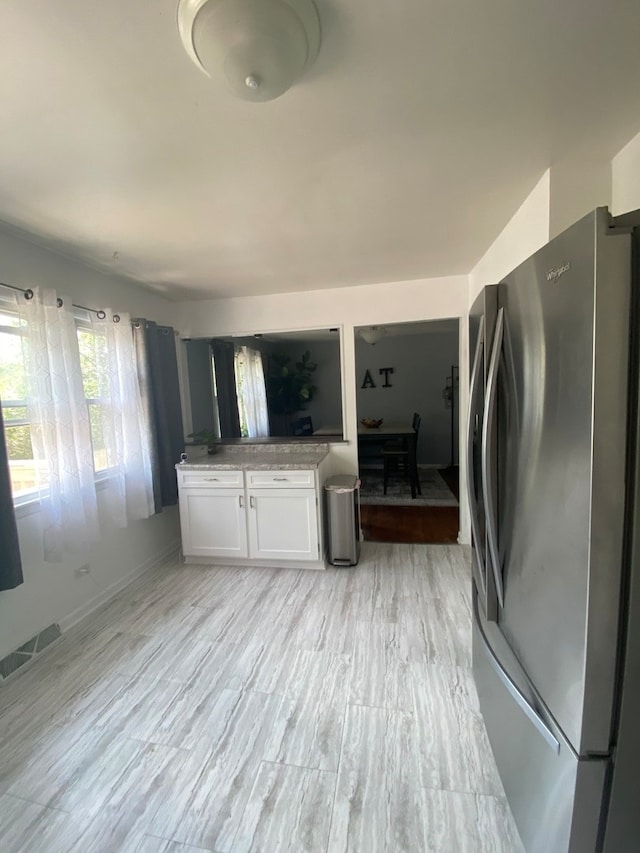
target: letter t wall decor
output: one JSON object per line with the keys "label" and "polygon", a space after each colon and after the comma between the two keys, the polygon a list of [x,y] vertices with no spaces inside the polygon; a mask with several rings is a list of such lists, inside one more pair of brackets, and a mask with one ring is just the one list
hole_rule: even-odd
{"label": "letter t wall decor", "polygon": [[[389,375],[394,374],[394,368],[392,367],[379,368],[379,374],[384,377],[384,381],[381,387],[386,388],[393,387],[389,380]],[[372,377],[369,369],[366,369],[361,388],[362,389],[373,388],[377,387]]]}

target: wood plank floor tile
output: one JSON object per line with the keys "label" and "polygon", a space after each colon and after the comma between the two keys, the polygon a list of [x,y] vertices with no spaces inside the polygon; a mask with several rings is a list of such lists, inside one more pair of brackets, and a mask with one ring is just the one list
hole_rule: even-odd
{"label": "wood plank floor tile", "polygon": [[[23,728],[26,715],[32,723],[38,720],[44,725],[49,724],[64,716],[83,693],[90,692],[117,671],[122,662],[148,643],[148,638],[121,634],[106,633],[86,647],[74,647],[72,651],[65,643],[47,652],[24,673],[19,676],[20,689],[12,690],[10,684],[0,691],[3,706],[0,711],[0,737],[6,738],[15,737]],[[87,667],[87,660],[91,660],[92,665]]]}
{"label": "wood plank floor tile", "polygon": [[215,688],[209,688],[204,682],[185,685],[177,695],[173,703],[166,707],[156,726],[146,739],[150,742],[163,744],[186,750],[192,750],[199,747],[209,750],[221,738],[242,694],[238,691]]}
{"label": "wood plank floor tile", "polygon": [[231,850],[233,839],[237,831],[261,761],[270,727],[280,697],[257,693],[243,693],[213,747],[205,751],[198,748],[191,751],[182,769],[175,775],[171,800],[154,816],[147,829],[150,834],[227,853]]}
{"label": "wood plank floor tile", "polygon": [[396,623],[378,622],[358,622],[353,657],[349,702],[354,704],[413,711],[413,699],[405,638],[402,626]]}
{"label": "wood plank floor tile", "polygon": [[408,592],[407,583],[409,576],[403,559],[404,547],[393,544],[380,544],[359,579],[359,585],[366,596],[366,614],[362,619],[370,621],[399,622],[403,603]]}
{"label": "wood plank floor tile", "polygon": [[229,689],[266,693],[274,693],[281,688],[291,663],[290,654],[295,654],[295,648],[288,641],[286,628],[279,627],[268,632],[264,631],[247,643],[235,644],[233,653],[229,655],[226,668],[221,680]]}
{"label": "wood plank floor tile", "polygon": [[0,741],[0,794],[5,794],[21,776],[29,765],[38,755],[42,755],[47,749],[50,743],[58,738],[61,731],[60,727],[44,725],[38,720],[34,723],[26,719],[23,731],[17,736]]}
{"label": "wood plank floor tile", "polygon": [[144,835],[129,846],[123,850],[118,851],[118,853],[202,853],[208,851],[211,853],[218,853],[210,848],[195,847],[173,841],[167,841],[148,835]]}
{"label": "wood plank floor tile", "polygon": [[128,661],[123,662],[119,668],[120,673],[140,676],[145,679],[175,681],[186,684],[200,677],[206,669],[209,680],[214,678],[217,671],[222,678],[223,663],[228,660],[233,648],[230,644],[217,643],[208,639],[200,639],[197,629],[192,629],[173,638],[171,642],[158,638],[151,641]]}
{"label": "wood plank floor tile", "polygon": [[518,834],[505,801],[494,797],[465,793],[422,789],[422,808],[425,836],[425,851],[447,851],[451,853],[524,853]]}
{"label": "wood plank floor tile", "polygon": [[97,766],[114,756],[114,767],[128,766],[142,750],[142,744],[120,738],[117,732],[100,730],[79,733],[72,727],[51,729],[50,734],[31,754],[30,758],[15,777],[7,793],[36,803],[54,808],[62,808],[60,801],[69,787],[86,774],[92,774]]}
{"label": "wood plank floor tile", "polygon": [[109,755],[107,760],[100,760],[95,763],[93,772],[88,771],[72,781],[57,800],[62,808],[70,813],[76,823],[85,829],[77,844],[79,849],[120,850],[132,838],[146,831],[156,813],[173,800],[174,781],[192,753],[155,744],[135,744],[140,748],[131,761],[127,761],[127,751],[122,748],[126,741],[120,743],[120,750]]}
{"label": "wood plank floor tile", "polygon": [[287,678],[282,699],[271,727],[271,732],[264,754],[265,760],[314,769],[337,771],[341,744],[346,701],[349,689],[349,678],[351,670],[351,659],[347,656],[337,656],[322,652],[299,651]]}
{"label": "wood plank floor tile", "polygon": [[147,680],[141,677],[133,677],[109,704],[105,705],[103,712],[95,723],[96,729],[112,729],[129,738],[142,741],[151,741],[165,714],[183,690],[183,685],[179,682]]}
{"label": "wood plank floor tile", "polygon": [[300,648],[311,651],[323,651],[335,654],[351,654],[354,646],[357,623],[356,615],[350,611],[349,607],[339,596],[335,597],[330,595],[321,594],[314,606],[309,609],[303,622],[301,622],[296,636],[296,645]]}
{"label": "wood plank floor tile", "polygon": [[333,851],[393,851],[397,853],[414,853],[436,848],[428,848],[425,843],[422,815],[422,790],[419,785],[415,743],[415,719],[407,712],[350,705],[347,710],[345,729],[328,850]]}
{"label": "wood plank floor tile", "polygon": [[406,598],[402,623],[405,631],[409,659],[413,661],[443,664],[454,667],[463,666],[471,668],[471,615],[462,608],[454,608],[446,599],[434,598],[425,601],[419,597]]}
{"label": "wood plank floor tile", "polygon": [[263,762],[260,767],[236,837],[233,844],[233,853],[262,853],[266,851],[282,853],[319,853],[326,850],[336,785],[336,774],[303,768]]}
{"label": "wood plank floor tile", "polygon": [[40,851],[50,853],[62,853],[68,849],[68,845],[73,844],[77,836],[78,831],[70,816],[63,811],[52,809],[11,796],[0,796],[0,830],[1,848],[4,853],[23,853]]}
{"label": "wood plank floor tile", "polygon": [[420,783],[424,788],[439,788],[454,791],[486,794],[500,797],[504,796],[480,711],[472,675],[468,669],[413,662],[411,668],[414,696]]}

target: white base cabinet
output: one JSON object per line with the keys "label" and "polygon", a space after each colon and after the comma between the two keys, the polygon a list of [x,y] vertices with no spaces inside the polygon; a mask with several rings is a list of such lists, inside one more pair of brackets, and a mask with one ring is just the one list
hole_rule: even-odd
{"label": "white base cabinet", "polygon": [[236,563],[264,565],[278,565],[285,564],[324,568],[322,528],[320,506],[320,486],[316,470],[274,470],[236,471],[209,469],[192,469],[182,470],[178,467],[179,499],[183,554],[186,562]]}
{"label": "white base cabinet", "polygon": [[192,556],[230,558],[244,557],[248,556],[244,491],[225,489],[208,489],[187,488],[180,490],[180,517],[183,552]]}
{"label": "white base cabinet", "polygon": [[249,554],[250,558],[264,558],[270,560],[317,560],[319,555],[317,500],[315,490],[307,489],[256,489],[248,492],[249,502],[248,516]]}

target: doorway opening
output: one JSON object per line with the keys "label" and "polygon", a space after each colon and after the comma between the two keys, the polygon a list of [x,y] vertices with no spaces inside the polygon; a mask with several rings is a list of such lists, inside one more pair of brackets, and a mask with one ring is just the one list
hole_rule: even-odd
{"label": "doorway opening", "polygon": [[358,459],[361,482],[361,513],[364,536],[367,541],[447,543],[457,543],[459,526],[458,427],[458,374],[459,320],[452,319],[356,328],[355,333],[356,397],[358,424]]}

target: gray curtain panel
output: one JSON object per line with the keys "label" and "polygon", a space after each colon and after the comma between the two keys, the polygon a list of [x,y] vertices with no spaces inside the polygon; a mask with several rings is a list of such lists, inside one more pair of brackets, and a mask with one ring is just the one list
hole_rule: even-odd
{"label": "gray curtain panel", "polygon": [[234,343],[218,340],[212,340],[211,345],[214,359],[220,429],[222,438],[238,438],[241,434],[235,379],[234,358]]}
{"label": "gray curtain panel", "polygon": [[22,565],[13,502],[2,412],[0,407],[0,592],[12,589],[23,583]]}
{"label": "gray curtain panel", "polygon": [[184,450],[184,435],[178,376],[174,328],[166,326],[159,326],[155,322],[140,318],[134,321],[134,336],[138,373],[148,429],[148,440],[151,452],[155,509],[160,512],[163,506],[175,505],[178,499],[175,466]]}

